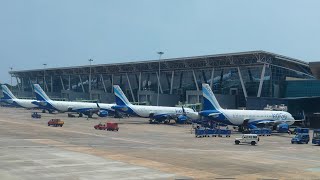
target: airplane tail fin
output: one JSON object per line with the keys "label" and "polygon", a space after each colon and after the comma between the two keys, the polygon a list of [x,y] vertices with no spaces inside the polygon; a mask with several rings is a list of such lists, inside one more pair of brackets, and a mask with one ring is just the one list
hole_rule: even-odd
{"label": "airplane tail fin", "polygon": [[17,99],[12,93],[6,85],[1,85],[3,95],[3,99]]}
{"label": "airplane tail fin", "polygon": [[116,104],[119,105],[129,105],[131,104],[121,89],[120,86],[116,85],[112,86],[114,87],[114,92],[116,99]]}
{"label": "airplane tail fin", "polygon": [[218,110],[222,109],[218,102],[209,85],[204,83],[203,85],[202,83],[203,100],[203,110]]}
{"label": "airplane tail fin", "polygon": [[34,90],[36,97],[37,100],[40,101],[49,101],[51,100],[46,94],[40,86],[39,84],[34,84],[33,87],[34,85]]}

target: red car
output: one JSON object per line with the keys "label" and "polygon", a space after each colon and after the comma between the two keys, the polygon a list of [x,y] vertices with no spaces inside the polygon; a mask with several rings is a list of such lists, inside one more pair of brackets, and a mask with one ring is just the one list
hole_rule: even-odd
{"label": "red car", "polygon": [[99,124],[94,126],[95,129],[104,130],[108,127],[104,124],[100,123]]}
{"label": "red car", "polygon": [[111,122],[107,122],[106,124],[99,123],[99,124],[94,126],[95,129],[103,130],[112,131],[117,131],[119,130],[118,123]]}
{"label": "red car", "polygon": [[48,121],[48,126],[52,126],[56,127],[60,126],[61,128],[64,124],[64,121],[63,121],[59,119],[52,119]]}

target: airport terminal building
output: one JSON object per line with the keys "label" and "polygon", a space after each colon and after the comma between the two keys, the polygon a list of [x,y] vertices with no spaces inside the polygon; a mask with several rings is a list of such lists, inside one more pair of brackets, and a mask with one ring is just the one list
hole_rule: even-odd
{"label": "airport terminal building", "polygon": [[[200,56],[121,63],[54,68],[15,71],[9,73],[18,81],[13,93],[22,98],[34,97],[32,84],[39,83],[47,94],[54,99],[77,101],[82,100],[98,100],[99,102],[114,103],[113,85],[120,85],[130,101],[141,104],[173,106],[182,103],[191,104],[202,103],[202,83],[209,83],[222,107],[231,109],[235,108],[262,109],[268,105],[276,105],[283,104],[287,106],[289,112],[295,116],[301,115],[301,110],[311,119],[314,127],[320,127],[320,79],[320,62],[308,63],[304,61],[265,51],[251,51],[245,52]],[[157,98],[158,86],[158,79],[160,79],[159,94],[159,99]]]}
{"label": "airport terminal building", "polygon": [[[276,54],[263,51],[246,52],[200,56],[135,62],[93,65],[42,69],[15,71],[9,73],[16,78],[18,84],[16,92],[19,96],[32,96],[32,84],[36,83],[40,84],[47,93],[53,97],[60,98],[64,98],[68,100],[85,99],[97,99],[101,102],[114,102],[112,85],[120,85],[131,102],[145,102],[152,105],[156,104],[156,98],[158,90],[158,77],[160,80],[160,92],[159,105],[173,105],[179,102],[194,103],[201,102],[201,83],[209,83],[215,93],[225,96],[227,99],[234,96],[236,100],[231,106],[238,107],[245,107],[247,97],[268,97],[281,98],[286,97],[284,84],[288,80],[315,79],[308,63],[292,58]],[[160,78],[159,75],[159,64],[160,66]]]}

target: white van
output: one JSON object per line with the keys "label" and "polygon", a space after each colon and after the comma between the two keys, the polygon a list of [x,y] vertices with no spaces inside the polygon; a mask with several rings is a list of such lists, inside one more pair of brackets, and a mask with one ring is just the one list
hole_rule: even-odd
{"label": "white van", "polygon": [[236,138],[235,140],[235,144],[237,144],[237,145],[241,143],[247,143],[252,145],[256,145],[258,143],[259,139],[258,135],[256,134],[243,134],[241,138]]}

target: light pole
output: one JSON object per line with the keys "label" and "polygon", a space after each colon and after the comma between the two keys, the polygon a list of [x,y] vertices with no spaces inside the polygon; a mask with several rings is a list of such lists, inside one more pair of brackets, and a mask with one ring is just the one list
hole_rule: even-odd
{"label": "light pole", "polygon": [[45,62],[43,65],[43,85],[44,91],[46,91],[45,80],[45,70],[47,65]]}
{"label": "light pole", "polygon": [[165,53],[163,52],[157,52],[158,55],[159,53],[159,62],[158,77],[158,85],[157,100],[157,107],[159,104],[159,98],[160,84],[160,68],[161,56]]}
{"label": "light pole", "polygon": [[11,87],[11,88],[10,88],[12,92],[12,86],[13,86],[12,83],[12,73],[13,67],[10,67],[11,73],[10,72],[11,78],[11,85],[10,83]]}
{"label": "light pole", "polygon": [[92,99],[91,90],[91,69],[92,61],[94,60],[90,59],[88,60],[90,65],[89,66],[89,89],[90,101]]}

